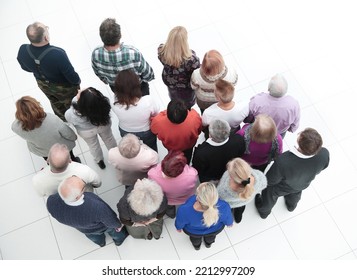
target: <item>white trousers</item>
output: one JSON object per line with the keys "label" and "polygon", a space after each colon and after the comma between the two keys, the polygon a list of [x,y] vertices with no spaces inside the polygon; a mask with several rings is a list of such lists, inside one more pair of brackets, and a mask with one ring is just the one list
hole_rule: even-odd
{"label": "white trousers", "polygon": [[117,146],[117,143],[112,132],[111,125],[106,125],[108,126],[99,126],[89,130],[83,130],[77,131],[78,133],[84,140],[87,144],[89,148],[90,152],[94,159],[97,163],[102,160],[104,159],[98,136],[99,135],[103,141],[105,145],[108,150]]}

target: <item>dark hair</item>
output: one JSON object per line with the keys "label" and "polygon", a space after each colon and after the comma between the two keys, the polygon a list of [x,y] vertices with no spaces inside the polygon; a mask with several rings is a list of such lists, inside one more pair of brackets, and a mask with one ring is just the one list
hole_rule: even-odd
{"label": "dark hair", "polygon": [[20,121],[23,130],[28,131],[30,131],[41,126],[44,119],[45,119],[46,115],[40,103],[35,98],[28,96],[22,96],[16,103],[16,110],[17,108],[15,115],[16,119]]}
{"label": "dark hair", "polygon": [[135,72],[130,69],[126,69],[128,70],[123,70],[118,73],[115,80],[115,88],[114,92],[116,99],[115,104],[127,105],[126,109],[128,109],[130,105],[135,105],[136,99],[142,97],[141,87],[139,78]]}
{"label": "dark hair", "polygon": [[164,158],[161,163],[161,167],[162,171],[166,176],[174,178],[181,174],[183,170],[187,163],[187,160],[182,151],[172,151],[172,150],[168,152],[168,153]]}
{"label": "dark hair", "polygon": [[179,124],[185,121],[186,118],[188,114],[188,110],[186,105],[185,105],[184,101],[180,100],[172,100],[168,103],[167,110],[167,116],[168,118],[172,123]]}
{"label": "dark hair", "polygon": [[120,25],[116,23],[116,20],[112,18],[107,18],[101,23],[99,31],[100,31],[100,35],[101,39],[105,46],[114,46],[119,43],[119,42],[121,38],[121,30]]}
{"label": "dark hair", "polygon": [[80,115],[85,117],[89,120],[92,125],[98,126],[102,125],[103,126],[110,124],[110,112],[111,108],[110,104],[109,99],[96,89],[92,87],[89,87],[81,92],[79,100],[75,103],[72,104],[73,108],[78,111]]}
{"label": "dark hair", "polygon": [[323,141],[321,136],[315,129],[311,128],[307,128],[301,132],[300,133],[298,139],[298,143],[300,151],[305,155],[309,155],[308,156],[317,154],[320,150],[323,144]]}

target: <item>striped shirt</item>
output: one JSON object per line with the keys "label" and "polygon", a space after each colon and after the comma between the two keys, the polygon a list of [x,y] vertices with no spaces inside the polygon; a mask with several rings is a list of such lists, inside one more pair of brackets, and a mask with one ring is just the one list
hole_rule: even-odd
{"label": "striped shirt", "polygon": [[154,79],[154,74],[153,70],[149,64],[145,60],[143,56],[137,49],[132,46],[121,44],[119,48],[110,52],[103,47],[98,47],[93,51],[92,56],[92,67],[95,74],[105,83],[114,86],[117,73],[122,70],[131,69],[139,76],[142,81],[148,82]]}

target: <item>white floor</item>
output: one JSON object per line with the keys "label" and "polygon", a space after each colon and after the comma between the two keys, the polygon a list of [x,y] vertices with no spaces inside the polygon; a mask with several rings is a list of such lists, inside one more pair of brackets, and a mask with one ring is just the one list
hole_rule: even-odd
{"label": "white floor", "polygon": [[[183,1],[161,0],[157,1],[73,0],[0,0],[0,113],[0,152],[2,156],[0,174],[0,259],[8,260],[47,259],[121,259],[125,260],[144,259],[236,259],[253,260],[262,259],[295,260],[318,259],[356,259],[357,255],[357,183],[353,179],[357,170],[357,127],[354,123],[356,98],[355,85],[357,64],[355,34],[356,21],[353,6],[340,0],[334,5],[319,1],[241,1],[215,0]],[[236,99],[247,102],[251,96],[266,89],[269,79],[277,72],[283,73],[289,82],[289,93],[298,99],[302,109],[300,130],[312,126],[322,134],[325,146],[331,151],[331,162],[329,168],[317,177],[308,190],[304,191],[301,203],[293,214],[287,211],[281,199],[266,220],[260,219],[253,204],[247,207],[242,223],[225,230],[218,236],[215,244],[209,249],[194,250],[185,234],[176,233],[172,219],[165,219],[163,235],[159,241],[134,240],[130,236],[121,247],[116,247],[108,237],[107,246],[100,248],[74,229],[60,224],[48,215],[44,200],[36,195],[31,185],[31,177],[46,164],[43,159],[29,153],[25,142],[13,133],[10,127],[14,118],[15,100],[24,95],[31,95],[39,99],[47,110],[51,110],[47,99],[38,88],[32,75],[22,70],[15,59],[20,45],[28,42],[25,33],[27,25],[38,20],[49,26],[53,45],[64,48],[82,80],[82,87],[93,86],[109,96],[110,91],[93,73],[90,63],[91,52],[95,46],[101,45],[98,29],[101,21],[107,17],[115,17],[122,27],[123,41],[138,48],[155,71],[156,79],[150,83],[151,93],[164,108],[169,100],[161,76],[162,67],[155,53],[160,42],[164,42],[172,26],[183,25],[188,29],[190,45],[201,58],[208,49],[218,49],[224,56],[227,64],[235,67],[239,74]],[[113,168],[109,166],[103,171],[96,166],[85,144],[80,138],[74,151],[83,161],[98,171],[105,182],[97,193],[114,208],[123,192],[123,187],[116,181]],[[294,143],[296,134],[285,137],[285,151]],[[113,129],[119,140],[117,122],[114,117]],[[164,157],[165,151],[161,146],[160,155]]]}

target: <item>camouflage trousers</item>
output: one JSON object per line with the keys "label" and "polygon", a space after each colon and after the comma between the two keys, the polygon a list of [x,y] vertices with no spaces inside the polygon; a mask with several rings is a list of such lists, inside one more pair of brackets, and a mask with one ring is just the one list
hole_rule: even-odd
{"label": "camouflage trousers", "polygon": [[37,79],[37,83],[42,92],[46,95],[50,102],[52,108],[55,114],[64,121],[66,121],[64,115],[66,110],[70,108],[72,99],[77,94],[79,87],[78,85],[61,84],[57,83],[52,83],[40,80]]}

